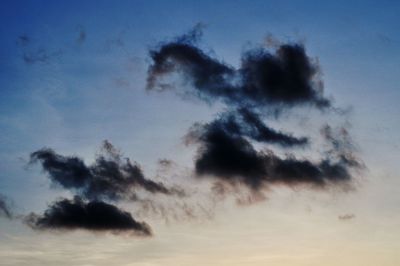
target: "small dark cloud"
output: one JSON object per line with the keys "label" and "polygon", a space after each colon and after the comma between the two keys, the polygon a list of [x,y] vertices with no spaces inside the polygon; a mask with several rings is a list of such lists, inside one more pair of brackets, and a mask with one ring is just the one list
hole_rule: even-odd
{"label": "small dark cloud", "polygon": [[59,57],[63,53],[61,50],[50,52],[45,49],[41,48],[34,51],[24,51],[22,57],[23,61],[27,64],[34,64],[39,63],[46,64],[50,63],[52,59]]}
{"label": "small dark cloud", "polygon": [[20,50],[21,54],[21,58],[23,62],[29,65],[38,64],[48,64],[63,55],[65,49],[50,49],[44,45],[38,45],[34,43],[32,38],[26,34],[22,34],[16,38],[16,44]]}
{"label": "small dark cloud", "polygon": [[330,101],[323,96],[323,83],[319,80],[320,72],[319,64],[307,55],[303,45],[294,43],[284,44],[279,44],[273,52],[264,48],[252,49],[243,53],[240,67],[236,69],[221,61],[211,56],[197,46],[196,43],[201,33],[190,33],[170,42],[160,44],[157,48],[150,51],[152,63],[148,70],[147,89],[162,89],[166,87],[171,87],[171,84],[161,82],[162,77],[174,73],[181,75],[185,81],[190,83],[193,89],[192,93],[203,99],[212,100],[222,99],[230,104],[241,106],[250,104],[259,108],[266,108],[270,107],[281,108],[304,104],[312,105],[321,109],[331,106]]}
{"label": "small dark cloud", "polygon": [[13,215],[12,214],[12,213],[9,201],[5,196],[1,195],[0,196],[0,217],[5,217],[9,219],[11,219]]}
{"label": "small dark cloud", "polygon": [[346,221],[350,220],[355,218],[355,214],[345,214],[343,215],[339,215],[338,218],[339,220]]}
{"label": "small dark cloud", "polygon": [[356,168],[363,168],[365,167],[361,160],[357,157],[356,153],[356,147],[348,131],[345,127],[333,128],[328,125],[322,127],[320,132],[323,137],[328,143],[330,145],[330,149],[328,150],[327,155],[332,158],[342,161],[343,163]]}
{"label": "small dark cloud", "polygon": [[199,139],[205,132],[211,128],[219,128],[232,136],[247,137],[255,141],[277,145],[286,148],[292,148],[298,146],[302,147],[307,145],[309,141],[307,137],[295,137],[290,134],[281,132],[268,127],[262,120],[259,114],[256,113],[247,108],[243,107],[238,110],[226,112],[220,115],[219,117],[209,124],[205,126],[195,125],[186,137],[186,142],[190,143],[193,140]]}
{"label": "small dark cloud", "polygon": [[266,126],[262,120],[259,114],[256,113],[247,108],[243,107],[239,109],[239,113],[243,121],[241,126],[243,129],[245,135],[257,141],[277,144],[283,147],[306,146],[309,142],[308,138],[304,137],[299,138],[295,137],[290,134],[277,131],[271,128]]}
{"label": "small dark cloud", "polygon": [[116,86],[120,88],[129,88],[131,85],[128,79],[126,79],[122,77],[117,77],[119,78],[114,78],[113,81],[115,85]]}
{"label": "small dark cloud", "polygon": [[385,45],[392,44],[395,42],[393,38],[390,37],[390,36],[383,33],[377,33],[377,37],[379,41],[385,44]]}
{"label": "small dark cloud", "polygon": [[150,193],[173,194],[178,194],[182,192],[177,188],[168,188],[160,182],[156,182],[146,178],[143,173],[140,167],[136,162],[132,162],[127,158],[123,158],[118,150],[109,142],[105,141],[102,148],[102,152],[97,156],[95,161],[92,165],[88,166],[80,158],[73,156],[62,156],[50,149],[41,149],[31,154],[31,163],[39,162],[52,182],[65,188],[74,190],[81,196],[90,199],[109,199],[114,200],[134,198],[134,190],[141,189]]}
{"label": "small dark cloud", "polygon": [[[127,52],[124,48],[126,44],[125,38],[126,40],[126,35],[130,29],[126,28],[121,31],[119,31],[118,35],[114,37],[107,40],[104,45],[104,49],[108,51],[112,50],[114,48],[122,48],[124,52]],[[128,52],[127,55],[129,54]]]}
{"label": "small dark cloud", "polygon": [[131,214],[105,202],[99,201],[92,201],[86,202],[76,196],[73,200],[63,199],[53,203],[42,215],[39,215],[32,213],[25,218],[27,224],[34,229],[39,230],[72,230],[81,229],[99,232],[110,231],[115,233],[130,232],[138,235],[147,236],[153,235],[149,225],[143,222],[139,222],[134,219]]}
{"label": "small dark cloud", "polygon": [[167,167],[167,168],[172,166],[175,163],[171,160],[167,159],[163,158],[165,159],[160,159],[158,160],[158,164],[163,167]]}
{"label": "small dark cloud", "polygon": [[81,45],[86,41],[87,35],[85,28],[81,25],[77,26],[77,32],[76,43],[79,45]]}
{"label": "small dark cloud", "polygon": [[18,37],[16,41],[17,45],[21,47],[25,47],[25,46],[29,45],[30,41],[31,43],[31,38],[27,35],[25,34],[23,34],[19,36]]}

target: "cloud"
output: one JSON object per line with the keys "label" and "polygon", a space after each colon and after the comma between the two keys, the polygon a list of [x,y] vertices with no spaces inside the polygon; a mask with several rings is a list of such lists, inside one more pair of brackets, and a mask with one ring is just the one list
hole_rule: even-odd
{"label": "cloud", "polygon": [[26,34],[21,34],[23,35],[18,36],[16,41],[17,45],[23,47],[27,46],[31,42],[31,38]]}
{"label": "cloud", "polygon": [[350,220],[355,218],[355,214],[346,214],[342,215],[340,215],[339,214],[338,219],[344,221]]}
{"label": "cloud", "polygon": [[160,85],[158,82],[160,77],[167,74],[171,74],[172,72],[181,71],[185,78],[191,81],[197,90],[196,94],[200,97],[210,96],[214,97],[233,98],[235,91],[228,83],[235,73],[234,69],[219,61],[210,57],[204,52],[195,46],[186,38],[182,38],[181,40],[174,42],[163,44],[158,50],[154,50],[150,52],[153,63],[148,70],[147,89],[153,89]]}
{"label": "cloud", "polygon": [[44,213],[43,215],[39,215],[32,213],[25,218],[26,223],[35,230],[68,230],[83,229],[93,231],[110,231],[115,233],[130,232],[138,235],[147,236],[152,235],[152,231],[148,224],[136,221],[131,215],[131,214],[122,210],[117,207],[101,201],[92,201],[86,202],[76,196],[73,200],[63,199],[53,203]]}
{"label": "cloud", "polygon": [[132,162],[127,158],[122,158],[120,152],[113,147],[111,143],[104,141],[102,149],[102,153],[98,155],[95,161],[92,165],[88,166],[80,158],[73,156],[62,156],[50,149],[45,148],[32,153],[30,163],[40,163],[43,169],[48,175],[52,182],[65,188],[74,190],[81,196],[87,199],[108,199],[112,200],[127,199],[135,199],[135,189],[141,189],[150,193],[173,194],[178,194],[181,192],[176,188],[167,188],[163,183],[150,180],[145,177],[140,167],[136,162]]}
{"label": "cloud", "polygon": [[6,197],[2,195],[0,195],[0,217],[5,217],[9,219],[11,219],[13,215],[11,210],[10,205]]}
{"label": "cloud", "polygon": [[331,148],[328,150],[327,155],[332,158],[332,157],[340,160],[346,163],[347,165],[358,168],[364,168],[364,166],[360,159],[356,156],[355,151],[356,151],[356,147],[348,131],[345,127],[333,128],[329,125],[324,125],[320,131],[323,137],[329,144]]}
{"label": "cloud", "polygon": [[230,111],[220,114],[220,116],[208,125],[204,127],[198,124],[195,125],[186,137],[186,142],[189,143],[202,137],[199,135],[206,134],[203,130],[207,130],[211,127],[223,129],[226,132],[234,136],[247,137],[255,141],[277,145],[285,148],[304,147],[309,143],[309,139],[305,137],[296,138],[290,134],[281,132],[268,127],[262,120],[260,115],[247,108],[243,107],[234,111]]}
{"label": "cloud", "polygon": [[241,107],[238,112],[242,118],[242,122],[241,126],[243,131],[242,133],[256,141],[277,144],[283,147],[305,146],[309,142],[308,138],[304,137],[297,138],[292,136],[291,134],[285,133],[280,132],[266,126],[262,120],[259,114],[256,113],[247,108]]}
{"label": "cloud", "polygon": [[173,164],[175,163],[171,160],[163,158],[164,159],[159,159],[158,162],[158,164],[164,167],[169,167]]}
{"label": "cloud", "polygon": [[38,50],[24,51],[24,52],[22,56],[23,61],[27,64],[34,64],[39,63],[46,64],[50,63],[51,60],[60,56],[63,54],[62,50],[61,50],[50,52],[45,49],[41,48],[37,49]]}
{"label": "cloud", "polygon": [[77,27],[77,31],[78,35],[76,39],[76,43],[79,45],[81,45],[86,41],[87,35],[85,28],[81,25],[78,25]]}
{"label": "cloud", "polygon": [[41,45],[39,46],[35,45],[34,38],[26,34],[20,34],[16,40],[16,44],[19,49],[21,53],[21,58],[25,64],[31,65],[36,64],[47,64],[51,63],[54,59],[58,59],[65,53],[64,49],[49,49]]}
{"label": "cloud", "polygon": [[211,176],[220,181],[224,181],[233,184],[243,184],[256,191],[261,190],[269,185],[276,184],[296,185],[307,184],[321,188],[327,185],[345,183],[351,180],[351,176],[350,169],[359,165],[342,157],[334,161],[328,157],[318,162],[314,162],[307,159],[298,159],[293,155],[288,155],[284,158],[280,158],[271,151],[257,151],[249,140],[238,134],[236,127],[230,127],[218,120],[211,123],[203,125],[196,125],[189,134],[191,142],[197,143],[199,146],[195,160],[195,171],[198,176]]}
{"label": "cloud", "polygon": [[278,108],[283,106],[288,107],[296,105],[307,104],[323,109],[331,105],[330,101],[323,96],[323,84],[319,78],[320,74],[317,62],[308,56],[303,45],[294,43],[281,44],[276,47],[275,51],[271,51],[264,48],[257,48],[246,51],[242,54],[240,67],[237,69],[211,56],[199,48],[196,43],[200,34],[187,34],[173,41],[160,44],[157,48],[150,51],[152,63],[148,70],[147,89],[161,89],[173,87],[170,83],[162,83],[163,77],[176,73],[182,77],[185,82],[189,83],[194,90],[189,92],[203,99],[212,100],[221,99],[228,103],[241,106],[246,105],[252,105],[261,108],[273,107]]}
{"label": "cloud", "polygon": [[273,54],[262,48],[250,51],[245,54],[242,59],[242,65],[240,70],[243,86],[243,94],[257,102],[264,103],[273,103],[289,105],[303,104],[307,103],[312,104],[320,108],[327,107],[331,104],[327,99],[322,96],[323,85],[318,82],[319,66],[308,57],[303,46],[299,44],[281,44]]}

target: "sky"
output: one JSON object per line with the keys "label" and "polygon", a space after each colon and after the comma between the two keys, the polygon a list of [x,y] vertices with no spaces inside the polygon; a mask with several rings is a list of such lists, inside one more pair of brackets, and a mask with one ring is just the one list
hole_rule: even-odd
{"label": "sky", "polygon": [[400,264],[400,181],[397,161],[400,148],[400,89],[400,32],[398,28],[400,7],[397,1],[35,1],[1,1],[0,23],[0,265],[13,265],[133,265],[249,265],[294,266],[376,265],[391,266]]}

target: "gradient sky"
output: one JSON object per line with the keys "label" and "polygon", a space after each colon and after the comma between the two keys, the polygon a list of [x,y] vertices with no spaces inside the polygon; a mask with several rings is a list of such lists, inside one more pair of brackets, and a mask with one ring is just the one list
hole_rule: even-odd
{"label": "gradient sky", "polygon": [[[76,155],[91,163],[103,140],[109,140],[127,156],[140,163],[145,174],[175,183],[188,183],[200,191],[206,184],[191,180],[189,174],[193,168],[194,149],[183,144],[182,138],[194,122],[208,122],[224,107],[221,103],[207,104],[197,99],[184,100],[172,92],[160,93],[146,91],[146,73],[150,63],[149,48],[187,32],[200,22],[204,27],[200,47],[231,65],[238,66],[241,53],[247,48],[262,44],[268,34],[284,42],[303,42],[309,55],[318,59],[322,69],[326,95],[333,98],[335,106],[350,110],[345,117],[323,114],[317,111],[300,110],[294,118],[282,123],[271,121],[279,129],[289,129],[293,132],[318,133],[320,122],[346,123],[366,168],[359,173],[353,191],[276,187],[268,191],[266,200],[247,206],[238,206],[228,200],[213,208],[211,217],[201,216],[195,219],[172,219],[167,222],[159,216],[140,217],[152,226],[155,235],[149,238],[88,232],[80,230],[72,232],[37,232],[26,226],[18,217],[11,220],[0,217],[0,265],[176,265],[268,265],[273,266],[400,265],[400,181],[398,167],[400,144],[400,65],[400,3],[396,1],[51,1],[0,1],[0,191],[11,203],[12,210],[17,216],[33,212],[43,212],[50,203],[60,197],[70,198],[73,194],[60,188],[53,188],[45,174],[37,165],[28,165],[30,153],[44,147],[50,147],[63,155]],[[156,162],[164,157],[175,161],[175,173],[162,172]],[[124,202],[121,206],[135,214],[134,202]],[[24,61],[24,55],[32,55],[34,62]],[[338,219],[348,214],[351,219]]]}

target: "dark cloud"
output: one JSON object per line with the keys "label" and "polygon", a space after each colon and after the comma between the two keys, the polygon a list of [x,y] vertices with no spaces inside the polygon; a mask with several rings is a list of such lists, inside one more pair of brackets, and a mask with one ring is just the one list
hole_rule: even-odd
{"label": "dark cloud", "polygon": [[350,166],[358,168],[363,168],[364,166],[362,162],[356,155],[356,147],[347,129],[344,127],[335,128],[335,129],[328,125],[322,127],[320,132],[323,137],[328,143],[330,145],[330,149],[328,150],[327,155],[331,158],[337,159]]}
{"label": "dark cloud", "polygon": [[63,49],[49,49],[43,45],[37,46],[38,45],[33,46],[34,43],[32,38],[26,34],[22,34],[17,37],[16,43],[20,50],[21,54],[21,58],[23,62],[30,65],[35,64],[48,64],[52,62],[52,60],[59,58],[64,53]]}
{"label": "dark cloud", "polygon": [[17,45],[23,47],[27,46],[31,41],[30,37],[28,35],[24,34],[23,34],[19,36],[18,37],[16,41]]}
{"label": "dark cloud", "polygon": [[9,202],[5,196],[1,195],[0,196],[0,217],[3,216],[7,218],[11,219],[13,215],[12,214]]}
{"label": "dark cloud", "polygon": [[101,201],[94,201],[84,202],[80,197],[75,197],[73,200],[63,199],[54,203],[45,211],[43,215],[39,215],[32,213],[26,217],[26,223],[34,229],[41,230],[45,230],[49,229],[54,230],[68,230],[83,229],[93,231],[111,231],[116,233],[127,232],[131,232],[139,235],[148,236],[152,234],[151,230],[148,224],[136,221],[130,214],[114,206]]}
{"label": "dark cloud", "polygon": [[345,214],[344,215],[340,215],[339,214],[338,219],[344,221],[350,220],[355,218],[355,215],[353,214]]}
{"label": "dark cloud", "polygon": [[224,125],[217,123],[212,123],[204,126],[199,125],[191,131],[193,141],[198,141],[200,145],[195,163],[195,170],[198,175],[212,175],[218,178],[224,179],[228,181],[235,181],[240,180],[247,184],[256,187],[261,185],[262,177],[266,175],[266,171],[263,158],[254,150],[252,145],[245,139],[238,135],[231,134]]}
{"label": "dark cloud", "polygon": [[160,159],[158,160],[158,164],[163,167],[168,168],[170,167],[175,163],[171,160],[167,159],[163,158],[165,159]]}
{"label": "dark cloud", "polygon": [[278,131],[266,126],[259,114],[256,113],[247,108],[243,107],[236,111],[226,112],[222,114],[218,118],[208,125],[204,127],[198,124],[194,126],[187,136],[186,141],[190,143],[192,139],[195,141],[203,135],[211,128],[218,128],[230,135],[240,137],[244,136],[256,141],[261,142],[278,145],[286,148],[298,146],[306,146],[309,142],[308,138],[304,137],[297,138],[289,134]]}
{"label": "dark cloud", "polygon": [[287,155],[286,158],[280,158],[271,151],[263,152],[257,151],[250,142],[241,135],[235,134],[227,127],[218,123],[210,123],[203,126],[199,125],[191,131],[191,141],[197,141],[199,147],[197,156],[195,160],[195,171],[200,176],[212,176],[218,180],[234,184],[241,183],[246,185],[254,190],[259,190],[271,184],[277,184],[296,185],[307,184],[317,187],[324,187],[331,184],[338,184],[345,183],[351,180],[351,176],[350,169],[356,165],[345,160],[341,159],[334,161],[328,158],[324,159],[319,162],[315,162],[305,159],[298,159],[291,155]]}
{"label": "dark cloud", "polygon": [[246,136],[250,137],[255,140],[261,142],[273,143],[281,145],[283,147],[304,146],[308,144],[309,140],[305,137],[298,138],[286,133],[279,132],[266,126],[259,115],[247,108],[240,108],[239,113],[243,120],[242,127]]}
{"label": "dark cloud", "polygon": [[63,54],[61,50],[51,52],[45,49],[41,48],[40,49],[29,51],[24,51],[24,52],[22,56],[23,61],[27,64],[33,64],[40,63],[45,64],[50,63],[51,60],[58,57]]}
{"label": "dark cloud", "polygon": [[219,61],[210,57],[204,52],[192,44],[186,38],[179,41],[163,44],[158,50],[154,50],[150,52],[154,64],[148,69],[147,88],[152,89],[158,87],[166,87],[159,82],[159,78],[164,75],[179,71],[184,77],[190,81],[197,90],[196,94],[200,97],[222,97],[233,98],[236,92],[228,83],[235,73],[234,69]]}
{"label": "dark cloud", "polygon": [[85,28],[81,25],[77,26],[77,31],[78,35],[76,39],[76,43],[79,45],[81,45],[86,41],[87,35]]}
{"label": "dark cloud", "polygon": [[204,52],[196,44],[199,34],[188,34],[173,41],[160,44],[157,48],[150,51],[152,63],[148,71],[147,88],[151,89],[171,87],[171,84],[161,82],[162,77],[174,73],[179,74],[192,85],[194,94],[204,99],[221,99],[232,104],[241,106],[249,104],[260,108],[290,106],[301,104],[309,104],[321,108],[330,107],[330,101],[323,96],[323,86],[319,79],[319,65],[307,55],[304,46],[294,43],[278,45],[274,52],[262,48],[249,50],[243,53],[240,68],[236,69]]}
{"label": "dark cloud", "polygon": [[271,103],[290,105],[310,103],[320,108],[327,107],[331,104],[327,99],[322,96],[322,84],[318,82],[319,66],[310,59],[307,55],[304,47],[299,44],[283,44],[278,47],[274,55],[264,49],[258,49],[246,52],[242,59],[242,65],[240,70],[243,94],[254,101],[266,104]]}
{"label": "dark cloud", "polygon": [[80,158],[73,156],[63,156],[56,153],[50,149],[41,149],[31,154],[31,163],[40,162],[44,170],[48,175],[51,181],[67,189],[72,189],[78,192],[80,196],[90,199],[109,199],[113,200],[134,198],[134,191],[139,188],[151,193],[174,194],[180,194],[179,189],[173,188],[167,188],[164,184],[147,179],[144,175],[140,167],[136,162],[132,162],[126,158],[122,158],[120,152],[113,147],[107,140],[103,145],[102,153],[98,155],[95,161],[92,165],[88,166]]}

